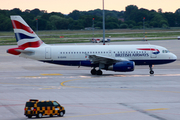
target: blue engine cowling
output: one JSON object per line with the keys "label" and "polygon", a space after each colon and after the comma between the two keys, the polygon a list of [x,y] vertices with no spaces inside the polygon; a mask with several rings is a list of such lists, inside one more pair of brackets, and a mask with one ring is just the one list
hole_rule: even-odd
{"label": "blue engine cowling", "polygon": [[134,71],[135,65],[133,61],[122,61],[124,62],[119,62],[112,65],[108,67],[108,71],[109,70],[121,72],[127,72]]}

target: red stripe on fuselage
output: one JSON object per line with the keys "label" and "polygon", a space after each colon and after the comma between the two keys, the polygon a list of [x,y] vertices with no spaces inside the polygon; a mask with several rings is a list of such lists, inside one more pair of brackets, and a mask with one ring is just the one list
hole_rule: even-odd
{"label": "red stripe on fuselage", "polygon": [[14,29],[21,29],[26,31],[30,33],[34,33],[31,29],[30,27],[26,26],[18,21],[14,20],[11,20],[12,24]]}
{"label": "red stripe on fuselage", "polygon": [[152,51],[160,51],[158,49],[150,48],[138,48],[136,49],[141,50]]}

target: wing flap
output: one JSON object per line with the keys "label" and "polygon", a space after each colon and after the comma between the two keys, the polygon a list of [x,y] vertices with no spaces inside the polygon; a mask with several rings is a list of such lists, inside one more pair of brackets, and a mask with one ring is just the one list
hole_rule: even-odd
{"label": "wing flap", "polygon": [[92,64],[100,63],[105,64],[112,64],[118,62],[125,61],[129,61],[129,60],[125,58],[121,58],[117,59],[107,56],[97,55],[88,55],[90,60]]}

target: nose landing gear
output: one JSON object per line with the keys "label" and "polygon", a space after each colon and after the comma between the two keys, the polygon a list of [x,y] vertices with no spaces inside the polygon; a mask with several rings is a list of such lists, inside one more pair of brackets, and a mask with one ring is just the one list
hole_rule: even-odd
{"label": "nose landing gear", "polygon": [[152,68],[153,68],[153,65],[149,65],[150,70],[149,74],[150,72],[151,75],[155,73],[154,72]]}

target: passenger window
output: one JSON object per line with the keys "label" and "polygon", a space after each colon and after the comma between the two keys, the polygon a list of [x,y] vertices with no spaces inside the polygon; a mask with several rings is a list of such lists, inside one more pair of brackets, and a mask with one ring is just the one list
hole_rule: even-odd
{"label": "passenger window", "polygon": [[51,102],[46,102],[46,105],[49,106],[53,106],[53,103]]}
{"label": "passenger window", "polygon": [[37,107],[45,107],[46,106],[46,102],[39,102],[38,104],[37,102]]}

